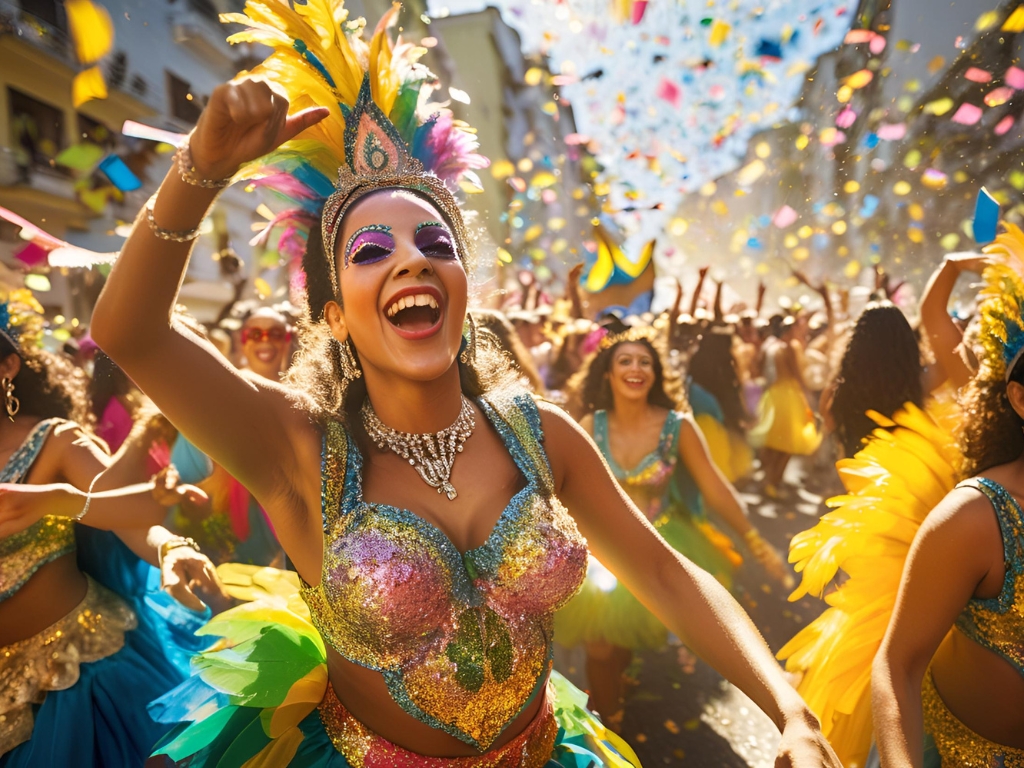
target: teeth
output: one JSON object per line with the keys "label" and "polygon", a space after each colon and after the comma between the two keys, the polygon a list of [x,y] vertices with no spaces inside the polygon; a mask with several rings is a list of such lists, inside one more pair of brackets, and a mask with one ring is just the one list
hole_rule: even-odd
{"label": "teeth", "polygon": [[439,309],[438,303],[432,295],[428,294],[417,294],[415,295],[403,296],[391,304],[386,313],[388,317],[392,317],[400,311],[404,309],[416,306],[426,306],[435,309]]}

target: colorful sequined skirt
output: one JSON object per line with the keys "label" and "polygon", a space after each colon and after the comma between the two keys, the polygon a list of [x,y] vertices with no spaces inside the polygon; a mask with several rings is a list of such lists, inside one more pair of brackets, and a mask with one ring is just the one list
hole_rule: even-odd
{"label": "colorful sequined skirt", "polygon": [[199,768],[394,768],[640,768],[640,763],[628,745],[585,709],[587,696],[554,672],[550,678],[541,712],[527,728],[509,743],[479,756],[452,758],[427,757],[407,751],[369,730],[341,705],[328,682],[325,648],[298,593],[298,580],[294,573],[231,564],[217,569],[233,596],[249,601],[216,617],[200,630],[202,634],[221,638],[211,650],[197,655],[192,678],[150,706],[159,721],[178,724],[153,753],[170,763]]}
{"label": "colorful sequined skirt", "polygon": [[146,711],[147,704],[187,678],[189,657],[209,642],[194,635],[209,615],[190,612],[160,590],[158,571],[137,558],[112,533],[79,527],[77,532],[79,565],[89,578],[86,597],[76,609],[39,634],[0,650],[0,768],[38,768],[42,766],[67,766],[99,768],[142,765],[155,742],[169,730],[167,725],[154,721]]}
{"label": "colorful sequined skirt", "polygon": [[1024,749],[1000,745],[981,736],[966,726],[949,710],[936,688],[930,670],[925,676],[922,692],[922,700],[925,730],[927,734],[925,749],[925,768],[1024,768]]}
{"label": "colorful sequined skirt", "polygon": [[[588,567],[587,576],[581,589],[555,616],[555,641],[565,647],[601,642],[635,650],[660,648],[667,642],[668,631],[658,618],[653,614],[597,560],[591,556]],[[655,527],[669,545],[712,575],[727,588],[731,588],[734,572],[742,560],[733,547],[730,539],[708,522],[678,511],[670,511],[653,520]]]}

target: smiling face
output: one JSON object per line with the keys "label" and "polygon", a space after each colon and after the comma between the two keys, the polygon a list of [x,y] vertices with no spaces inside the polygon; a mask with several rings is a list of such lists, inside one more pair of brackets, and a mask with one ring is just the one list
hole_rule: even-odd
{"label": "smiling face", "polygon": [[656,379],[654,356],[649,348],[644,343],[626,342],[617,345],[613,350],[609,370],[607,375],[614,399],[639,400],[646,401]]}
{"label": "smiling face", "polygon": [[435,380],[451,370],[460,346],[467,304],[468,282],[455,240],[441,215],[429,201],[403,190],[384,190],[364,197],[348,211],[337,239],[339,252],[335,254],[342,304],[328,303],[324,313],[336,339],[350,338],[358,352],[363,371],[372,379],[376,374],[420,381]]}
{"label": "smiling face", "polygon": [[276,380],[281,372],[285,369],[291,341],[291,332],[284,317],[271,309],[259,309],[246,319],[241,332],[243,353],[250,369],[261,376]]}

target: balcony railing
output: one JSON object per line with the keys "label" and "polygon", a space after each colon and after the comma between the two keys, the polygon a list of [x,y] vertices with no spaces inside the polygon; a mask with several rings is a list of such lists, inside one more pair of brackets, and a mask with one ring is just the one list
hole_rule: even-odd
{"label": "balcony railing", "polygon": [[73,62],[72,47],[70,38],[66,31],[24,9],[8,0],[0,0],[0,35],[11,35],[22,39],[40,48],[69,63]]}

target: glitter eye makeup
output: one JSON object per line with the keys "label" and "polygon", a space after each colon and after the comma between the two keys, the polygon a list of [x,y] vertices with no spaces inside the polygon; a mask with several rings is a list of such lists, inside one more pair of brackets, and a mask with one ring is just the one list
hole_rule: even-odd
{"label": "glitter eye makeup", "polygon": [[351,263],[358,264],[368,264],[375,263],[391,255],[395,248],[395,243],[391,233],[391,226],[375,224],[360,228],[354,233],[346,245],[345,268]]}
{"label": "glitter eye makeup", "polygon": [[425,255],[439,258],[452,259],[456,257],[454,239],[446,226],[439,222],[433,221],[421,222],[416,228],[415,243],[417,248]]}

